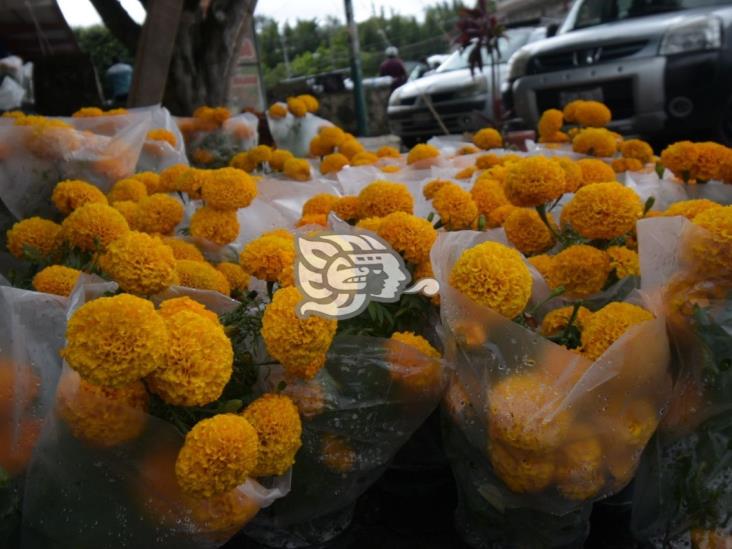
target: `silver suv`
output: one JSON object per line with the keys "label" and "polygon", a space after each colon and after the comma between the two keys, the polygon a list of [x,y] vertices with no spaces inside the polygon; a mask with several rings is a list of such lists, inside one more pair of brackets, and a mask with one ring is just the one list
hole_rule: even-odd
{"label": "silver suv", "polygon": [[688,135],[697,131],[714,132],[714,137],[732,144],[732,0],[576,0],[556,37],[521,48],[510,61],[503,97],[505,105],[528,125],[535,126],[541,113],[548,108],[561,108],[574,98],[603,100],[613,112],[612,129],[625,133],[651,136],[663,133],[681,133]]}

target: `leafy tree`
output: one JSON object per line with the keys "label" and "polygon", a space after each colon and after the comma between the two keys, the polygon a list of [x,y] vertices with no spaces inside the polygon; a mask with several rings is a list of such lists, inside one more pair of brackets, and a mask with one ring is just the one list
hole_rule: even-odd
{"label": "leafy tree", "polygon": [[112,65],[115,58],[127,63],[132,64],[133,60],[133,56],[130,50],[126,47],[103,25],[95,25],[93,26],[73,29],[78,45],[83,52],[89,55],[94,66],[100,76]]}

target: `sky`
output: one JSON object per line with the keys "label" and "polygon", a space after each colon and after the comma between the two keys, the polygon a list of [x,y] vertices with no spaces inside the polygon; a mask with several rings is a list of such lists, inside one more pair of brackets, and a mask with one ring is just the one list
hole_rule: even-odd
{"label": "sky", "polygon": [[[259,0],[254,14],[270,16],[283,24],[287,22],[293,23],[298,19],[308,19],[319,18],[329,15],[344,19],[344,4],[342,0]],[[438,0],[400,0],[396,2],[392,0],[353,0],[354,10],[356,20],[360,21],[368,18],[374,9],[378,12],[383,6],[387,14],[392,10],[400,14],[420,16],[426,6],[438,3]],[[70,26],[88,26],[102,22],[89,0],[58,0],[59,5]],[[136,21],[141,22],[144,18],[144,11],[137,0],[121,0],[123,5]]]}

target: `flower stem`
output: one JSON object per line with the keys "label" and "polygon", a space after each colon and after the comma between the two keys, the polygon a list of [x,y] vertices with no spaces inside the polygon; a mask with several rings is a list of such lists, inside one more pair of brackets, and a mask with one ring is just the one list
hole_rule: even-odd
{"label": "flower stem", "polygon": [[547,216],[546,209],[546,204],[540,204],[542,205],[536,206],[536,210],[540,218],[548,229],[558,242],[564,244],[564,240],[562,236],[556,231],[549,221]]}

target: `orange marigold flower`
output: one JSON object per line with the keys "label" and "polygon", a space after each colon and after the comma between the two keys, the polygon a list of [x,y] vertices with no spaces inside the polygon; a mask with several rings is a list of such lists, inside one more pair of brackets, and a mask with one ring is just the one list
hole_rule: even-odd
{"label": "orange marigold flower", "polygon": [[205,165],[212,164],[215,160],[215,156],[210,150],[199,147],[193,151],[192,159],[196,164]]}
{"label": "orange marigold flower", "polygon": [[602,250],[586,245],[571,245],[556,255],[552,259],[547,282],[553,290],[562,286],[569,297],[585,298],[602,290],[606,282],[611,269],[609,256]]}
{"label": "orange marigold flower", "polygon": [[276,119],[280,119],[286,117],[288,112],[287,105],[281,102],[278,102],[271,105],[268,110],[269,117]]}
{"label": "orange marigold flower", "polygon": [[577,123],[577,110],[580,105],[585,102],[583,100],[575,100],[570,102],[565,106],[563,110],[564,120],[570,123]]}
{"label": "orange marigold flower", "polygon": [[270,161],[272,154],[272,150],[270,146],[264,145],[259,145],[255,147],[248,151],[248,155],[251,161],[258,165],[260,164],[267,163]]}
{"label": "orange marigold flower", "polygon": [[541,254],[539,255],[535,255],[529,258],[528,257],[528,262],[532,265],[547,282],[550,287],[556,287],[556,285],[549,282],[549,276],[551,272],[552,257],[547,254]]}
{"label": "orange marigold flower", "polygon": [[[519,251],[528,256],[543,252],[553,247],[556,242],[554,235],[542,220],[535,209],[527,208],[515,208],[502,224],[507,238]],[[550,213],[548,217],[551,224],[556,225]]]}
{"label": "orange marigold flower", "polygon": [[259,279],[271,282],[277,281],[283,271],[294,263],[295,257],[295,248],[293,239],[274,234],[270,235],[264,235],[250,242],[245,246],[240,255],[240,264],[244,270]]}
{"label": "orange marigold flower", "polygon": [[139,204],[132,201],[118,201],[111,204],[112,207],[121,213],[126,220],[131,230],[139,230],[137,218],[139,211]]}
{"label": "orange marigold flower", "polygon": [[367,151],[363,151],[356,154],[352,157],[350,163],[354,166],[374,165],[379,159],[379,157],[373,153]]}
{"label": "orange marigold flower", "polygon": [[191,260],[176,260],[176,272],[181,286],[198,289],[215,291],[228,296],[231,292],[228,280],[224,274],[206,262]]}
{"label": "orange marigold flower", "polygon": [[201,194],[203,199],[209,207],[220,210],[228,210],[248,207],[257,195],[257,188],[254,179],[245,172],[234,168],[221,168],[210,172],[203,183]]}
{"label": "orange marigold flower", "polygon": [[382,217],[369,217],[367,218],[360,219],[356,225],[357,228],[377,233],[383,219]]}
{"label": "orange marigold flower", "polygon": [[59,252],[63,242],[62,233],[62,227],[55,222],[37,217],[31,217],[15,223],[6,233],[6,245],[11,254],[18,258],[23,259],[28,251],[32,256],[39,256],[43,258],[50,258]]}
{"label": "orange marigold flower", "polygon": [[642,216],[643,207],[640,197],[631,189],[616,182],[595,183],[582,187],[565,207],[561,219],[563,224],[567,223],[578,233],[585,238],[609,240],[627,234],[635,228],[635,223]]}
{"label": "orange marigold flower", "polygon": [[152,141],[160,141],[167,142],[172,147],[176,147],[177,143],[177,139],[174,133],[164,128],[158,128],[148,131],[145,139]]}
{"label": "orange marigold flower", "polygon": [[208,207],[201,207],[192,216],[189,229],[191,236],[208,240],[218,245],[222,246],[234,241],[238,237],[240,228],[236,210],[228,210],[224,211],[218,210]]}
{"label": "orange marigold flower", "polygon": [[[541,334],[546,337],[561,335],[567,327],[574,311],[574,306],[569,306],[561,307],[553,310],[546,314],[541,324]],[[592,314],[590,310],[580,305],[575,316],[574,325],[581,331],[586,322]]]}
{"label": "orange marigold flower", "polygon": [[363,188],[359,194],[359,217],[363,218],[372,217],[382,217],[387,215],[396,211],[402,211],[408,213],[413,213],[413,198],[406,185],[399,183],[395,183],[383,180],[376,180]]}
{"label": "orange marigold flower", "polygon": [[661,152],[661,161],[664,167],[671,171],[677,177],[687,182],[692,178],[692,173],[698,160],[699,150],[695,144],[690,141],[682,141],[671,144]]}
{"label": "orange marigold flower", "polygon": [[108,203],[106,196],[102,193],[100,189],[91,184],[81,180],[63,180],[56,185],[53,191],[51,198],[54,205],[63,215],[67,215],[77,208],[85,204],[92,202],[104,204]]}
{"label": "orange marigold flower", "polygon": [[700,273],[704,273],[707,277],[718,276],[729,278],[732,268],[732,205],[723,207],[707,209],[694,217],[693,224],[707,230],[703,234],[690,234],[681,245],[688,255],[694,270]]}
{"label": "orange marigold flower", "polygon": [[351,137],[343,140],[341,144],[338,147],[339,152],[348,158],[349,160],[359,153],[365,151],[365,149],[361,143],[356,139]]}
{"label": "orange marigold flower", "polygon": [[332,211],[342,220],[350,223],[358,220],[359,216],[360,202],[358,196],[345,196],[340,198],[332,205]]}
{"label": "orange marigold flower", "polygon": [[583,354],[592,360],[596,360],[618,339],[632,326],[655,318],[650,312],[638,306],[629,303],[619,302],[612,302],[590,316],[582,332],[581,338]]}
{"label": "orange marigold flower", "polygon": [[558,163],[548,158],[538,156],[523,159],[510,165],[507,170],[504,188],[506,196],[511,203],[517,206],[532,207],[542,205],[556,199],[564,193],[566,185],[564,171]]}
{"label": "orange marigold flower", "polygon": [[[295,158],[293,154],[289,151],[284,149],[275,149],[272,153],[269,160],[269,164],[272,169],[276,171],[283,171],[285,162],[290,159]],[[236,167],[240,169],[239,166],[232,165],[232,167]],[[243,170],[249,172],[253,170]]]}
{"label": "orange marigold flower", "polygon": [[400,158],[401,154],[400,154],[399,150],[394,147],[388,146],[383,146],[378,149],[376,153],[379,158]]}
{"label": "orange marigold flower", "polygon": [[610,109],[602,103],[595,101],[582,101],[576,108],[574,114],[575,119],[581,126],[592,127],[604,127],[610,122],[612,117]]}
{"label": "orange marigold flower", "polygon": [[323,126],[318,130],[318,135],[322,141],[323,145],[333,149],[340,146],[346,138],[345,132],[336,126]]}
{"label": "orange marigold flower", "polygon": [[475,166],[469,166],[464,168],[456,173],[454,177],[461,180],[471,179],[476,170]]}
{"label": "orange marigold flower", "polygon": [[501,227],[507,218],[517,207],[511,204],[504,204],[506,205],[499,206],[490,212],[486,221],[486,225],[490,228],[494,228]]}
{"label": "orange marigold flower", "polygon": [[499,148],[503,146],[503,139],[500,133],[493,128],[483,128],[473,135],[473,143],[481,149],[486,150],[495,148]]}
{"label": "orange marigold flower", "polygon": [[391,245],[393,249],[401,254],[407,262],[417,264],[427,261],[432,247],[437,237],[437,232],[429,221],[404,212],[393,212],[382,219],[377,231],[379,235]]}
{"label": "orange marigold flower", "polygon": [[303,117],[307,114],[308,110],[306,105],[304,101],[297,97],[291,97],[287,99],[287,107],[290,113],[294,116],[299,118]]}
{"label": "orange marigold flower", "polygon": [[435,179],[426,183],[422,191],[424,197],[428,200],[432,200],[435,194],[445,186],[453,183],[448,179]]}
{"label": "orange marigold flower", "polygon": [[74,118],[82,118],[103,116],[104,112],[101,108],[95,107],[83,107],[73,113],[72,116]]}
{"label": "orange marigold flower", "polygon": [[158,312],[161,317],[167,320],[174,315],[182,311],[187,311],[195,314],[212,322],[217,326],[221,327],[218,316],[214,312],[209,310],[202,304],[186,296],[182,297],[167,299],[162,302]]}
{"label": "orange marigold flower", "polygon": [[554,109],[548,109],[543,112],[539,120],[538,129],[539,136],[546,138],[552,136],[557,133],[560,132],[564,122],[564,116],[561,110]]}
{"label": "orange marigold flower", "polygon": [[643,164],[639,160],[632,158],[619,158],[615,159],[611,162],[611,166],[614,172],[618,173],[627,172],[625,171],[638,172],[643,169]]}
{"label": "orange marigold flower", "polygon": [[478,213],[488,216],[498,207],[510,204],[505,195],[502,184],[499,181],[485,177],[482,177],[475,181],[470,192],[473,199],[478,209]]}
{"label": "orange marigold flower", "polygon": [[696,161],[689,175],[693,179],[699,182],[710,181],[708,180],[719,179],[720,172],[719,170],[720,166],[725,159],[732,156],[732,152],[726,147],[718,143],[711,142],[696,143],[697,155]]}
{"label": "orange marigold flower", "polygon": [[440,153],[439,149],[431,145],[425,144],[416,144],[409,152],[407,156],[407,164],[411,165],[421,161],[425,161],[439,157]]}
{"label": "orange marigold flower", "polygon": [[235,263],[225,262],[224,263],[220,263],[215,267],[224,274],[228,281],[232,292],[245,292],[248,288],[251,276],[243,270],[240,265]]}
{"label": "orange marigold flower", "polygon": [[135,218],[135,225],[140,231],[148,233],[166,235],[171,234],[177,225],[183,220],[184,214],[184,209],[181,203],[174,198],[165,194],[155,194],[141,200],[138,205],[138,209]]}
{"label": "orange marigold flower", "polygon": [[327,227],[328,223],[328,219],[326,214],[308,214],[302,216],[296,223],[296,227],[303,227],[313,225],[318,225],[322,227]]}
{"label": "orange marigold flower", "polygon": [[293,158],[286,161],[284,165],[284,174],[291,179],[299,181],[307,181],[311,179],[311,170],[310,165],[307,160],[303,159]]}
{"label": "orange marigold flower", "polygon": [[584,184],[582,169],[578,163],[566,157],[557,157],[555,160],[564,171],[565,179],[565,192],[569,193],[573,193]]}
{"label": "orange marigold flower", "polygon": [[145,172],[138,172],[131,176],[131,178],[136,179],[142,182],[146,187],[148,196],[159,192],[163,192],[160,187],[160,175],[154,172],[147,171]]}
{"label": "orange marigold flower", "polygon": [[476,168],[482,170],[486,170],[491,168],[502,163],[502,159],[498,156],[492,153],[488,153],[480,156],[476,158],[475,164]]}
{"label": "orange marigold flower", "polygon": [[667,208],[667,210],[662,214],[665,216],[683,216],[690,220],[692,220],[700,213],[709,209],[723,207],[716,202],[706,199],[691,199],[693,200],[688,200],[676,202]]}
{"label": "orange marigold flower", "polygon": [[620,279],[631,276],[640,276],[640,266],[638,253],[625,247],[619,246],[610,246],[606,251],[610,259],[611,268],[615,273],[618,279]]}
{"label": "orange marigold flower", "polygon": [[638,160],[644,165],[652,161],[654,155],[652,147],[645,141],[638,139],[630,139],[622,142],[619,149],[623,158],[634,159]]}
{"label": "orange marigold flower", "polygon": [[602,160],[596,159],[581,159],[575,163],[580,168],[582,175],[582,182],[580,186],[584,186],[593,183],[600,183],[616,181],[615,170]]}
{"label": "orange marigold flower", "polygon": [[204,257],[200,250],[193,244],[175,237],[164,237],[162,241],[172,249],[175,259],[187,259],[201,261],[205,261]]}
{"label": "orange marigold flower", "polygon": [[432,205],[439,216],[442,223],[449,230],[460,230],[470,228],[478,217],[478,209],[470,193],[455,184],[450,184],[442,187],[435,195],[432,201]]}
{"label": "orange marigold flower", "polygon": [[320,193],[313,196],[304,203],[302,210],[302,215],[304,216],[312,214],[328,214],[333,208],[339,197],[335,195],[327,193]]}
{"label": "orange marigold flower", "polygon": [[126,178],[118,181],[113,185],[108,195],[109,202],[124,201],[128,201],[138,202],[147,196],[147,188],[144,183],[136,179],[130,178]]}
{"label": "orange marigold flower", "polygon": [[611,157],[617,152],[618,140],[615,134],[603,128],[598,128],[590,127],[579,131],[572,140],[572,145],[573,151],[578,153],[601,157]]}
{"label": "orange marigold flower", "polygon": [[62,223],[62,227],[64,239],[72,246],[84,251],[92,251],[103,250],[113,241],[127,233],[129,229],[128,223],[120,212],[108,205],[96,203],[88,203],[73,211]]}
{"label": "orange marigold flower", "polygon": [[344,155],[340,153],[333,153],[325,156],[321,162],[320,166],[320,170],[322,174],[336,173],[349,164],[349,159]]}
{"label": "orange marigold flower", "polygon": [[188,166],[184,164],[176,164],[166,168],[160,172],[159,185],[158,192],[176,192],[181,190],[180,181],[181,176],[189,170]]}
{"label": "orange marigold flower", "polygon": [[253,172],[257,169],[257,165],[249,155],[247,152],[240,152],[233,156],[229,162],[229,166],[236,169],[249,173]]}
{"label": "orange marigold flower", "polygon": [[33,278],[32,283],[33,287],[36,291],[68,297],[74,288],[78,279],[81,274],[79,270],[59,265],[51,265],[38,272]]}

